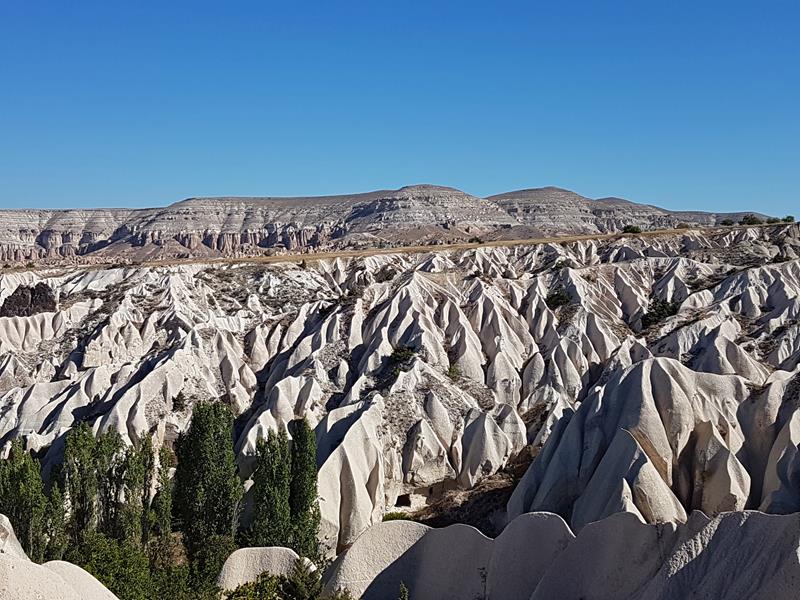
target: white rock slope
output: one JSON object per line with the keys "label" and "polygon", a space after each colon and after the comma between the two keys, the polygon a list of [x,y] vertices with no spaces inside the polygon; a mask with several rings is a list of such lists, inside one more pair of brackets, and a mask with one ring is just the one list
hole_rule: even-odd
{"label": "white rock slope", "polygon": [[53,561],[40,565],[29,560],[22,549],[7,518],[0,514],[0,600],[117,600],[115,596],[90,574],[77,566],[63,561]]}
{"label": "white rock slope", "polygon": [[237,415],[237,449],[242,477],[249,477],[256,439],[300,416],[316,427],[324,540],[332,551],[346,549],[388,510],[413,510],[439,500],[448,490],[472,488],[520,457],[539,453],[497,523],[531,510],[558,512],[576,532],[594,521],[624,510],[650,522],[682,522],[696,508],[713,516],[721,511],[755,509],[784,514],[800,507],[800,486],[796,485],[798,366],[800,358],[800,227],[782,226],[700,232],[684,231],[657,236],[319,260],[296,264],[197,264],[104,268],[68,268],[0,273],[0,303],[21,286],[49,285],[58,301],[55,311],[0,318],[0,448],[19,436],[29,449],[47,453],[46,464],[59,459],[60,440],[77,421],[88,421],[96,431],[116,430],[132,445],[150,436],[157,446],[171,443],[189,424],[193,405],[202,400],[225,401]]}
{"label": "white rock slope", "polygon": [[518,516],[495,541],[487,538],[473,528],[459,524],[437,530],[407,521],[378,524],[365,532],[352,547],[340,555],[327,574],[326,591],[347,587],[365,600],[382,600],[396,597],[402,582],[415,600],[462,600],[466,598],[500,598],[508,600],[663,600],[690,598],[724,598],[728,600],[790,600],[796,598],[799,573],[800,515],[770,515],[749,511],[721,514],[712,520],[700,512],[693,513],[685,524],[645,524],[632,514],[620,513],[586,526],[576,537],[562,519],[550,513],[532,513]]}

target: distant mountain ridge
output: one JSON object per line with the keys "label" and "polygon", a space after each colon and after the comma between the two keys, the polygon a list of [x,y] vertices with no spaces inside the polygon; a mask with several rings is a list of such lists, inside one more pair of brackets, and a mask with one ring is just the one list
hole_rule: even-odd
{"label": "distant mountain ridge", "polygon": [[562,188],[550,187],[522,190],[481,198],[447,186],[416,185],[395,189],[345,195],[308,197],[226,197],[190,198],[162,208],[134,209],[0,210],[0,260],[9,263],[78,257],[83,261],[136,260],[257,255],[276,252],[395,245],[457,243],[476,239],[519,239],[544,235],[614,233],[631,224],[646,229],[670,228],[681,223],[712,227],[727,218],[738,220],[744,213],[676,212],[617,198],[593,200]]}

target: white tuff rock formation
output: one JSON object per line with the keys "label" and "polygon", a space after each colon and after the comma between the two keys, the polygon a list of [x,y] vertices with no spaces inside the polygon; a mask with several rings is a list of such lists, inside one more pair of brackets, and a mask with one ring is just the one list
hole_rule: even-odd
{"label": "white tuff rock formation", "polygon": [[342,258],[290,263],[145,265],[107,268],[74,267],[0,273],[0,303],[22,286],[48,285],[57,301],[55,310],[0,318],[0,446],[19,436],[29,449],[46,452],[45,465],[58,460],[64,434],[81,419],[98,431],[116,430],[131,445],[151,436],[157,446],[170,443],[188,427],[195,402],[214,399],[229,404],[240,419],[236,447],[242,476],[249,478],[256,439],[300,416],[316,427],[324,540],[332,552],[345,549],[389,510],[412,510],[435,503],[454,490],[465,491],[538,453],[504,510],[497,506],[491,522],[500,524],[529,511],[556,511],[576,530],[622,510],[650,522],[684,522],[691,513],[757,509],[784,514],[800,507],[800,486],[796,485],[800,335],[800,261],[800,227],[782,226],[682,232],[653,236]]}
{"label": "white tuff rock formation", "polygon": [[239,586],[256,581],[262,573],[279,576],[289,576],[299,558],[293,550],[280,547],[249,547],[236,550],[227,558],[217,579],[217,586],[225,592],[233,591]]}
{"label": "white tuff rock formation", "polygon": [[466,598],[500,598],[507,600],[663,600],[690,598],[724,598],[728,600],[791,600],[797,597],[797,583],[800,573],[797,550],[800,545],[800,515],[770,515],[747,511],[723,513],[711,520],[701,512],[693,513],[685,524],[646,524],[630,513],[619,513],[586,526],[575,536],[562,519],[550,513],[531,513],[518,516],[494,541],[467,525],[454,525],[438,530],[405,520],[374,525],[337,559],[327,574],[326,591],[346,587],[363,600],[382,600],[396,597],[402,582],[415,600],[462,600]]}
{"label": "white tuff rock formation", "polygon": [[77,566],[63,561],[53,561],[40,565],[29,560],[16,538],[12,527],[5,515],[0,514],[0,600],[117,600],[115,596],[90,574]]}

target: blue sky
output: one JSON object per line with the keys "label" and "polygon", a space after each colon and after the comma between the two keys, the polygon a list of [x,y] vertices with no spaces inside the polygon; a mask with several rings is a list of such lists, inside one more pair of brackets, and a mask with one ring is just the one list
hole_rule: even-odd
{"label": "blue sky", "polygon": [[307,195],[364,191],[424,182],[453,186],[478,195],[556,184],[593,197],[614,195],[675,209],[754,210],[776,214],[797,212],[800,171],[800,1],[471,2],[413,2],[119,1],[1,0],[0,5],[0,207],[155,206],[199,195]]}

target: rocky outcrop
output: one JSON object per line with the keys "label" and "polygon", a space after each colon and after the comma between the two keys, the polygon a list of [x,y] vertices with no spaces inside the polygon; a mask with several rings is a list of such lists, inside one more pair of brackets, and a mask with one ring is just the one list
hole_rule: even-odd
{"label": "rocky outcrop", "polygon": [[236,550],[227,558],[217,579],[217,586],[225,592],[233,591],[239,586],[256,581],[262,573],[278,576],[287,576],[292,572],[299,557],[292,549],[278,547],[248,547]]}
{"label": "rocky outcrop", "polygon": [[12,526],[8,518],[4,515],[0,514],[0,554],[10,557],[26,559],[27,557],[15,534]]}
{"label": "rocky outcrop", "polygon": [[115,596],[90,574],[76,565],[62,561],[53,561],[40,565],[29,560],[22,549],[14,534],[11,524],[5,516],[0,514],[0,600],[99,600],[117,600]]}
{"label": "rocky outcrop", "polygon": [[373,526],[336,560],[326,575],[326,591],[346,587],[365,600],[395,598],[402,582],[416,600],[460,600],[466,598],[500,598],[511,600],[640,600],[684,598],[724,598],[728,600],[789,600],[796,597],[796,583],[800,573],[797,549],[800,544],[800,518],[797,514],[780,516],[747,511],[723,513],[711,520],[700,512],[693,513],[685,524],[645,524],[633,514],[619,513],[586,526],[576,537],[559,517],[545,512],[520,515],[493,541],[472,528],[457,524],[437,531],[412,522],[392,522]]}
{"label": "rocky outcrop", "polygon": [[64,561],[51,561],[41,565],[46,569],[50,571],[65,581],[78,595],[82,600],[116,600],[116,596],[107,589],[93,576],[81,568],[71,563]]}

